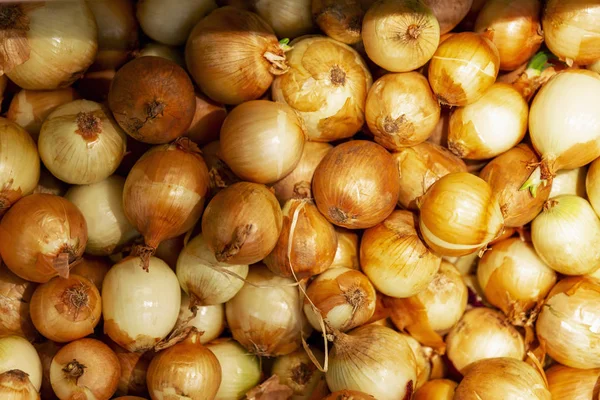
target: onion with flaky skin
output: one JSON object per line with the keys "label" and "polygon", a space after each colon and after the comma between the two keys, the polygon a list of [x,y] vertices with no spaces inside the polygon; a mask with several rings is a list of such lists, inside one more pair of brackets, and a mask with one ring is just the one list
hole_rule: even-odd
{"label": "onion with flaky skin", "polygon": [[29,375],[29,379],[36,390],[40,390],[42,379],[42,364],[34,346],[28,342],[25,338],[18,336],[11,335],[0,338],[0,373],[17,369]]}
{"label": "onion with flaky skin", "polygon": [[[324,373],[320,371],[304,349],[301,349],[287,355],[277,357],[273,363],[271,370],[271,374],[277,376],[279,381],[282,385],[288,386],[293,392],[291,400],[306,400],[313,399],[313,393],[317,388],[322,380],[324,380]],[[317,361],[322,365],[324,361],[324,354],[319,350],[315,348],[310,348],[310,350]]]}
{"label": "onion with flaky skin", "polygon": [[174,330],[182,330],[188,327],[194,327],[199,331],[204,332],[200,340],[203,344],[208,343],[219,337],[225,328],[226,324],[225,315],[225,305],[221,304],[209,306],[196,306],[193,312],[190,306],[190,298],[186,293],[182,291],[181,296],[181,304],[179,313]]}
{"label": "onion with flaky skin", "polygon": [[36,338],[37,333],[30,317],[30,308],[31,298],[36,287],[34,283],[24,280],[12,273],[9,269],[4,266],[0,266],[0,336],[16,335],[24,337],[32,341]]}
{"label": "onion with flaky skin", "polygon": [[470,10],[474,0],[422,0],[425,5],[429,7],[436,18],[440,26],[440,34],[443,35],[451,31],[460,23]]}
{"label": "onion with flaky skin", "polygon": [[548,382],[548,386],[553,399],[585,400],[598,398],[600,391],[600,368],[590,369],[578,369],[556,364],[545,371]]}

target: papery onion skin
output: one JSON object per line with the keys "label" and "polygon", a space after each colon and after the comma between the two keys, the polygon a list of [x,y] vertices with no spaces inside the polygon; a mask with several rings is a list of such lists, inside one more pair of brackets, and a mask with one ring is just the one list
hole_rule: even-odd
{"label": "papery onion skin", "polygon": [[374,226],[389,216],[394,209],[397,202],[400,184],[396,166],[392,157],[384,148],[374,143],[362,140],[355,140],[338,145],[325,156],[317,168],[313,177],[313,194],[319,211],[332,223],[338,226],[353,229],[362,229]]}
{"label": "papery onion skin", "polygon": [[595,161],[590,164],[585,180],[585,185],[587,196],[589,199],[589,201],[595,211],[597,215],[600,215],[600,160],[596,159]]}
{"label": "papery onion skin", "polygon": [[209,306],[197,306],[195,311],[196,315],[194,318],[190,305],[190,298],[185,292],[181,292],[181,305],[177,321],[175,325],[175,329],[181,329],[192,326],[203,333],[200,339],[202,344],[208,343],[219,337],[225,328],[226,323],[225,318],[225,305],[221,304]]}
{"label": "papery onion skin", "polygon": [[377,290],[389,296],[401,298],[413,296],[427,287],[439,269],[441,262],[441,258],[430,251],[422,241],[416,229],[416,217],[411,211],[397,210],[381,223],[365,231],[361,240],[360,255],[360,264],[363,271],[369,278]]}
{"label": "papery onion skin", "polygon": [[[271,370],[271,374],[277,376],[280,383],[288,387],[293,391],[292,400],[305,400],[312,399],[314,395],[314,391],[318,389],[319,383],[324,380],[324,373],[320,371],[304,349],[301,349],[287,355],[277,357],[273,363]],[[313,356],[321,366],[324,362],[324,354],[319,350],[315,348],[309,348]]]}
{"label": "papery onion skin", "polygon": [[221,127],[227,115],[227,111],[224,105],[215,102],[211,100],[203,94],[197,91],[195,95],[196,99],[196,107],[193,120],[184,136],[188,137],[198,145],[204,145],[210,143],[211,141],[218,140]]}
{"label": "papery onion skin", "polygon": [[414,395],[413,400],[453,400],[454,398],[455,391],[458,385],[456,382],[446,379],[434,379],[427,382],[420,388],[416,391]]}
{"label": "papery onion skin", "polygon": [[427,79],[421,74],[417,72],[405,72],[407,73],[387,74],[377,80],[369,91],[366,103],[366,122],[377,143],[392,151],[396,151],[406,147],[414,146],[427,140],[435,128],[440,118],[440,105],[430,89]]}
{"label": "papery onion skin", "polygon": [[4,266],[0,266],[0,336],[16,335],[24,337],[29,340],[35,339],[37,335],[35,328],[31,320],[30,313],[30,308],[31,298],[36,287],[34,283],[25,280],[17,276]]}
{"label": "papery onion skin", "polygon": [[0,373],[15,369],[20,370],[29,375],[29,379],[36,390],[40,390],[42,379],[42,364],[34,346],[28,342],[25,338],[18,336],[11,335],[0,338]]}
{"label": "papery onion skin", "polygon": [[7,400],[40,400],[40,395],[30,381],[28,374],[20,370],[11,370],[0,374],[0,398]]}
{"label": "papery onion skin", "polygon": [[587,400],[597,398],[600,391],[600,387],[598,382],[600,377],[600,368],[592,369],[578,369],[556,364],[545,371],[548,382],[548,387],[553,399]]}
{"label": "papery onion skin", "polygon": [[558,171],[552,182],[550,194],[549,198],[560,196],[558,195],[567,194],[576,195],[583,198],[587,198],[588,196],[586,192],[586,179],[589,167],[585,166],[573,169]]}
{"label": "papery onion skin", "polygon": [[283,38],[295,38],[302,35],[311,33],[314,29],[313,21],[311,13],[311,0],[253,0],[253,10],[267,22],[273,29],[278,37]]}
{"label": "papery onion skin", "polygon": [[338,239],[338,244],[334,259],[330,267],[331,268],[342,267],[356,270],[360,270],[360,258],[359,251],[360,247],[358,234],[352,231],[343,228],[335,227],[335,229]]}
{"label": "papery onion skin", "polygon": [[226,303],[226,310],[227,322],[234,338],[251,353],[261,356],[277,356],[289,354],[301,346],[301,335],[310,332],[310,326],[307,322],[301,308],[298,289],[291,285],[295,282],[291,279],[276,276],[265,267],[256,265],[250,270],[245,284],[235,297]]}
{"label": "papery onion skin", "polygon": [[423,142],[415,146],[404,148],[392,154],[397,163],[400,179],[400,187],[398,204],[406,209],[413,210],[418,210],[417,199],[421,196],[441,177],[454,172],[467,172],[467,168],[464,162],[452,153],[446,148],[436,144],[427,142]]}
{"label": "papery onion skin", "polygon": [[[176,322],[180,307],[180,290],[179,283],[175,274],[163,261],[153,257],[149,258],[149,268],[147,272],[140,267],[141,258],[137,257],[129,257],[111,268],[104,279],[102,292],[104,325],[104,332],[114,341],[122,347],[130,351],[147,351],[170,333]],[[127,284],[127,290],[122,290],[123,284]]]}
{"label": "papery onion skin", "polygon": [[112,266],[107,259],[103,258],[86,256],[76,263],[70,272],[88,279],[94,284],[101,294],[104,277]]}
{"label": "papery onion skin", "polygon": [[361,1],[357,0],[346,0],[342,1],[336,0],[313,0],[311,7],[314,20],[321,30],[328,36],[336,40],[349,45],[355,44],[361,41],[362,20],[366,10],[361,5]]}
{"label": "papery onion skin", "polygon": [[244,264],[249,265],[260,261],[270,253],[276,245],[282,228],[282,212],[275,196],[263,185],[245,182],[240,182],[232,185],[218,193],[207,206],[202,219],[202,232],[210,248],[215,254],[217,261],[223,262],[234,265]]}
{"label": "papery onion skin", "polygon": [[600,334],[595,328],[599,317],[597,304],[600,299],[600,286],[598,282],[585,277],[568,277],[558,282],[548,295],[536,322],[536,330],[538,338],[545,348],[549,356],[565,366],[584,369],[600,368],[600,347],[596,344],[600,343]]}
{"label": "papery onion skin", "polygon": [[474,0],[422,0],[425,5],[429,7],[436,18],[440,26],[440,34],[443,35],[451,31],[460,23],[470,10]]}
{"label": "papery onion skin", "polygon": [[306,127],[308,138],[313,141],[328,142],[350,137],[360,130],[365,120],[365,101],[372,82],[372,77],[365,62],[357,52],[349,46],[327,37],[319,36],[300,37],[291,43],[293,49],[286,55],[290,68],[287,73],[276,78],[272,87],[273,100],[288,105],[299,114]]}
{"label": "papery onion skin", "polygon": [[441,103],[450,106],[465,106],[478,100],[495,81],[499,71],[500,60],[497,48],[488,38],[483,35],[470,32],[462,32],[454,35],[442,43],[438,47],[429,64],[428,79],[433,91]]}

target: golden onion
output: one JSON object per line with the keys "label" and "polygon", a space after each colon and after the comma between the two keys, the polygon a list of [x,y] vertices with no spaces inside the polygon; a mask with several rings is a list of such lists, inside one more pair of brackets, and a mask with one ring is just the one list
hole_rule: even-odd
{"label": "golden onion", "polygon": [[600,368],[590,369],[578,369],[556,364],[545,371],[548,382],[548,386],[553,399],[586,400],[593,399],[597,399],[600,392]]}

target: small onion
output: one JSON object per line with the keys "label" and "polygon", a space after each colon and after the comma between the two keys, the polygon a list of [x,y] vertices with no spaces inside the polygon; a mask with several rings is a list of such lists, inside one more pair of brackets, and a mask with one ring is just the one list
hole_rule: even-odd
{"label": "small onion", "polygon": [[104,277],[112,266],[105,258],[86,256],[76,263],[70,272],[72,273],[88,279],[94,284],[101,294]]}
{"label": "small onion", "polygon": [[378,79],[373,85],[369,91],[366,104],[366,119],[370,132],[374,135],[375,141],[390,150],[397,150],[416,145],[427,140],[435,128],[440,118],[440,106],[436,98],[433,94],[426,78],[418,72],[406,72],[408,73],[387,74]]}
{"label": "small onion", "polygon": [[210,196],[211,198],[222,189],[232,185],[232,184],[240,181],[239,177],[233,173],[229,167],[225,163],[221,154],[220,142],[218,140],[209,143],[201,148],[201,152],[209,170],[210,184]]}
{"label": "small onion", "polygon": [[440,31],[440,26],[432,10],[420,1],[406,0],[399,1],[393,0],[381,0],[372,5],[365,14],[362,27],[362,37],[366,53],[373,62],[389,71],[396,72],[405,72],[414,70],[424,65],[433,55],[439,43]]}
{"label": "small onion", "polygon": [[344,229],[344,228],[335,227],[336,235],[337,233],[338,243],[334,259],[330,267],[331,268],[339,268],[339,267],[352,269],[356,270],[360,270],[359,241],[359,235],[353,231]]}
{"label": "small onion", "polygon": [[318,36],[308,36],[292,42],[293,49],[286,55],[290,68],[287,73],[276,78],[272,87],[272,95],[274,100],[288,105],[298,113],[305,125],[309,139],[314,141],[327,142],[351,137],[364,125],[365,100],[372,83],[372,78],[367,66],[359,54],[349,46],[326,37]]}
{"label": "small onion", "polygon": [[428,78],[434,93],[442,104],[453,106],[465,106],[478,100],[493,84],[499,72],[500,59],[496,46],[484,35],[468,32],[463,32],[454,35],[443,42],[437,49],[430,62],[428,72]]}
{"label": "small onion", "polygon": [[585,370],[572,368],[557,364],[552,366],[545,372],[548,382],[548,386],[553,399],[587,400],[597,398],[600,391],[599,381],[600,379],[600,368],[590,369]]}
{"label": "small onion", "polygon": [[484,180],[468,173],[460,172],[449,174],[441,178],[428,189],[424,196],[419,199],[418,204],[420,211],[419,226],[423,239],[430,248],[441,255],[448,256],[461,256],[473,253],[484,247],[502,233],[503,223],[503,218],[500,206],[494,196],[490,186]]}
{"label": "small onion", "polygon": [[455,391],[458,385],[456,382],[446,379],[434,379],[427,382],[420,388],[416,391],[414,395],[413,400],[453,400],[454,398]]}
{"label": "small onion", "polygon": [[147,351],[170,333],[176,322],[180,307],[180,290],[179,283],[175,274],[163,261],[153,257],[149,258],[149,268],[146,272],[140,266],[140,257],[131,257],[122,261],[111,268],[104,279],[102,293],[104,325],[104,332],[120,346],[130,351]]}
{"label": "small onion", "polygon": [[[305,350],[301,349],[287,355],[277,357],[273,363],[271,370],[272,374],[277,376],[281,384],[289,387],[294,392],[290,400],[306,400],[313,399],[313,392],[318,389],[319,384],[324,378],[324,373],[319,370],[314,363]],[[310,350],[317,361],[322,365],[324,361],[324,354],[319,350],[312,348]]]}
{"label": "small onion", "polygon": [[279,277],[271,272],[264,266],[253,266],[249,273],[245,284],[235,297],[226,303],[226,310],[227,322],[234,338],[251,353],[261,356],[277,356],[289,354],[300,347],[302,335],[310,332],[310,326],[307,322],[301,307],[298,289],[291,285],[295,282],[291,279]]}
{"label": "small onion", "polygon": [[[590,164],[585,180],[585,184],[587,196],[597,215],[600,215],[600,159],[596,159],[595,161]],[[554,180],[552,185],[554,188]],[[584,195],[579,197],[585,197]]]}
{"label": "small onion", "polygon": [[389,216],[394,209],[397,202],[399,190],[399,177],[393,158],[384,148],[372,142],[361,140],[356,140],[341,144],[333,148],[323,159],[316,170],[313,179],[313,194],[319,211],[331,222],[338,226],[353,229],[362,229],[374,226]]}
{"label": "small onion", "polygon": [[143,47],[136,55],[136,57],[152,56],[161,57],[171,61],[184,68],[186,67],[185,62],[182,51],[177,47],[170,46],[163,44],[155,42],[150,42]]}
{"label": "small onion", "polygon": [[301,158],[306,138],[303,124],[294,111],[286,105],[264,100],[257,100],[244,103],[233,109],[226,118],[221,129],[220,137],[221,157],[237,176],[244,180],[265,184],[275,182],[283,178],[295,168]]}
{"label": "small onion", "polygon": [[551,184],[550,198],[565,194],[576,195],[583,198],[587,198],[588,196],[586,192],[586,179],[588,171],[587,166],[568,170],[564,170],[558,171]]}
{"label": "small onion", "polygon": [[127,351],[110,340],[110,339],[104,340],[115,353],[118,359],[121,369],[120,377],[117,389],[115,395],[143,395],[147,392],[146,378],[147,372],[152,356],[149,352],[143,353],[136,353]]}
{"label": "small onion", "polygon": [[190,307],[190,298],[185,292],[181,292],[181,304],[179,313],[175,327],[176,330],[183,330],[184,328],[194,326],[198,331],[203,332],[200,340],[203,344],[208,343],[219,337],[225,328],[225,308],[224,304],[208,306],[197,306],[195,310],[195,316]]}
{"label": "small onion", "polygon": [[471,309],[465,313],[459,322],[455,325],[446,338],[447,350],[447,356],[457,370],[464,374],[465,368],[470,364],[480,360],[498,357],[508,357],[519,360],[523,359],[525,355],[525,346],[523,337],[506,319],[504,315],[497,311],[485,307]]}
{"label": "small onion", "polygon": [[543,347],[552,358],[565,366],[584,369],[600,368],[600,340],[600,333],[597,328],[599,317],[599,309],[597,305],[600,300],[600,284],[585,277],[568,277],[558,282],[548,295],[537,320],[536,327],[537,336]]}
{"label": "small onion", "polygon": [[440,266],[441,258],[431,252],[422,241],[415,227],[416,217],[412,212],[400,210],[393,212],[386,220],[374,227],[370,228],[365,231],[361,240],[360,255],[360,264],[363,271],[369,278],[378,291],[389,296],[401,298],[413,296],[427,287],[434,277]]}
{"label": "small onion", "polygon": [[531,225],[531,237],[536,251],[542,260],[551,268],[560,273],[567,275],[583,275],[592,273],[600,267],[600,220],[590,205],[585,199],[572,195],[562,195],[551,199],[545,203],[544,209],[534,220]]}
{"label": "small onion", "polygon": [[360,3],[369,3],[369,1],[351,0],[313,0],[311,5],[313,17],[316,23],[323,32],[328,36],[340,42],[351,45],[361,42],[361,36],[362,20],[366,11],[365,7]]}
{"label": "small onion", "polygon": [[32,384],[27,373],[17,369],[0,373],[0,398],[7,400],[40,400],[40,395],[36,389]]}
{"label": "small onion", "polygon": [[245,182],[240,182],[232,185],[218,193],[207,206],[202,219],[202,233],[217,261],[235,265],[247,265],[258,262],[268,255],[276,245],[282,228],[282,212],[275,196],[263,185]]}
{"label": "small onion", "polygon": [[29,375],[29,379],[36,390],[40,390],[42,379],[42,364],[34,346],[28,342],[25,338],[18,336],[11,335],[0,338],[0,373],[17,369]]}
{"label": "small onion", "polygon": [[252,2],[253,4],[253,10],[267,22],[271,26],[278,37],[287,38],[294,38],[306,34],[311,33],[314,29],[313,21],[311,11],[311,0],[256,0]]}
{"label": "small onion", "polygon": [[35,339],[37,335],[35,328],[31,320],[30,313],[30,308],[31,298],[36,287],[34,283],[22,279],[11,272],[8,268],[1,266],[0,269],[0,337],[11,335],[16,335],[24,337],[29,340]]}
{"label": "small onion", "polygon": [[226,107],[211,100],[200,92],[196,92],[196,107],[194,117],[188,130],[184,135],[199,145],[204,145],[219,138],[219,132],[227,114]]}
{"label": "small onion", "polygon": [[460,23],[470,10],[474,0],[422,0],[425,5],[429,7],[436,18],[440,26],[440,34],[443,35],[451,31]]}

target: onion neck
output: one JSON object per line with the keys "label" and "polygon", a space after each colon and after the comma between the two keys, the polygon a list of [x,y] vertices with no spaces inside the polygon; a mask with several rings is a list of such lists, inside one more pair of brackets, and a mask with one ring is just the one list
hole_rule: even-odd
{"label": "onion neck", "polygon": [[289,44],[289,39],[286,38],[279,41],[277,47],[271,50],[266,51],[262,56],[271,64],[269,68],[269,72],[274,75],[277,76],[285,74],[290,68],[288,64],[285,56],[285,52],[289,51],[293,48],[287,44]]}
{"label": "onion neck", "polygon": [[537,195],[537,191],[541,184],[545,186],[551,184],[553,178],[555,174],[554,169],[554,160],[550,159],[545,159],[540,163],[534,164],[536,167],[531,174],[527,180],[522,185],[519,190],[529,190],[534,199]]}
{"label": "onion neck", "polygon": [[546,83],[549,79],[557,73],[556,68],[549,61],[555,62],[557,59],[553,54],[547,51],[540,51],[530,59],[525,70],[517,79],[513,84],[513,87],[518,90],[526,101],[529,102],[541,86]]}

